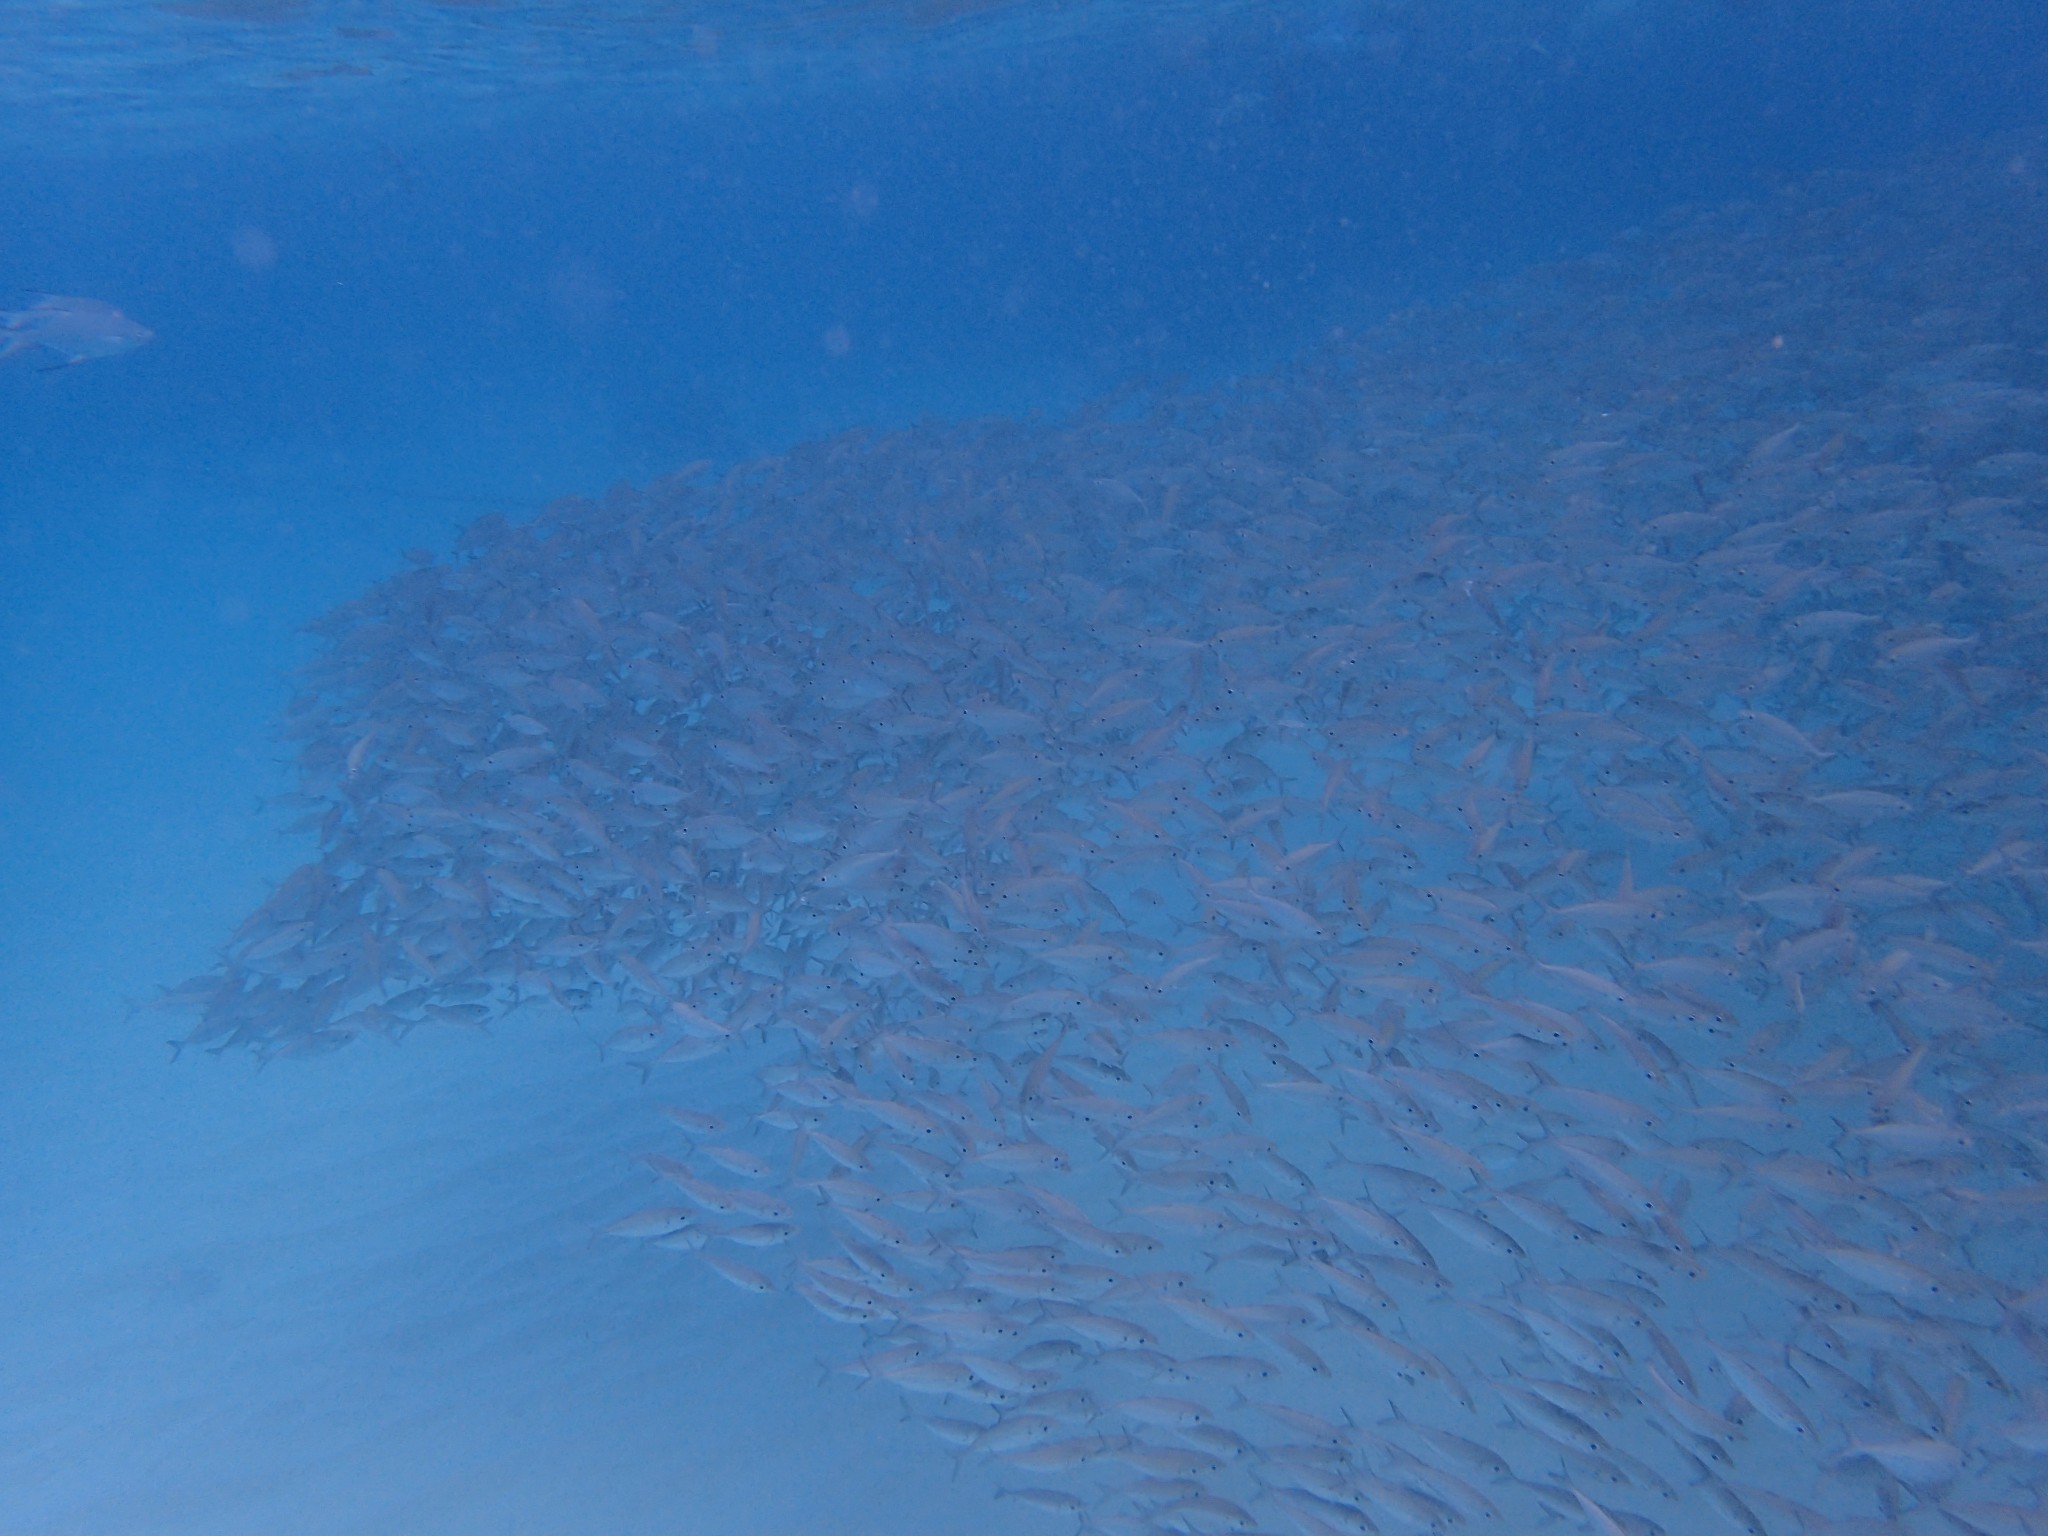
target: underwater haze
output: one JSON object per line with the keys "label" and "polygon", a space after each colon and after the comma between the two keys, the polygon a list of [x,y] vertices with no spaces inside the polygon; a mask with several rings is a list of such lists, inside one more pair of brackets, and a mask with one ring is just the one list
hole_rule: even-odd
{"label": "underwater haze", "polygon": [[917,0],[746,5],[663,0],[74,0],[0,18],[0,1536],[1359,1536],[2048,1536],[2048,10],[1913,0]]}

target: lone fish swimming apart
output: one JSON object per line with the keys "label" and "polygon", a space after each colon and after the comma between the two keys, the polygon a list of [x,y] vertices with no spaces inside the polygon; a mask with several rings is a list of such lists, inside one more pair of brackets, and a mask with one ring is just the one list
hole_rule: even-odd
{"label": "lone fish swimming apart", "polygon": [[62,360],[48,366],[52,368],[73,366],[89,360],[115,356],[135,350],[153,339],[154,333],[104,301],[85,297],[43,294],[28,308],[0,312],[0,358],[40,348]]}

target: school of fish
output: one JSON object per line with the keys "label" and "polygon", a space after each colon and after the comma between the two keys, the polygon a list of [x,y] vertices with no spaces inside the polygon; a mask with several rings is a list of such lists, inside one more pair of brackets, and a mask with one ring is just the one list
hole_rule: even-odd
{"label": "school of fish", "polygon": [[1125,400],[1060,424],[984,423],[843,436],[714,475],[703,466],[513,525],[495,517],[330,617],[290,718],[320,850],[235,934],[215,972],[171,991],[198,1044],[284,1056],[537,1006],[603,1020],[605,1056],[646,1078],[647,1152],[612,1232],[842,1322],[858,1390],[901,1394],[947,1452],[990,1460],[1054,1531],[1157,1532],[2048,1533],[2048,698],[2048,185],[2031,160],[1976,154],[1806,185],[1662,226],[1318,349],[1273,377]]}

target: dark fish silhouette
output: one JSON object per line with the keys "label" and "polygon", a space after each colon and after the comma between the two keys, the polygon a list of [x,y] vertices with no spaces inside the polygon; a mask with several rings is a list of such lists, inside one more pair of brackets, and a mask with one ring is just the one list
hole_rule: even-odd
{"label": "dark fish silhouette", "polygon": [[68,367],[90,360],[128,353],[153,340],[154,333],[105,302],[91,298],[42,294],[30,308],[0,312],[0,358],[41,347],[62,360],[51,367]]}

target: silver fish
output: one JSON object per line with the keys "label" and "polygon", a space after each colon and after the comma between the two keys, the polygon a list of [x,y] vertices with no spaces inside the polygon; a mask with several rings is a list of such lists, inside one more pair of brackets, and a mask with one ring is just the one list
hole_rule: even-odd
{"label": "silver fish", "polygon": [[106,302],[88,297],[42,294],[28,308],[0,313],[0,358],[40,348],[61,360],[48,368],[66,367],[131,352],[153,340],[155,333]]}

